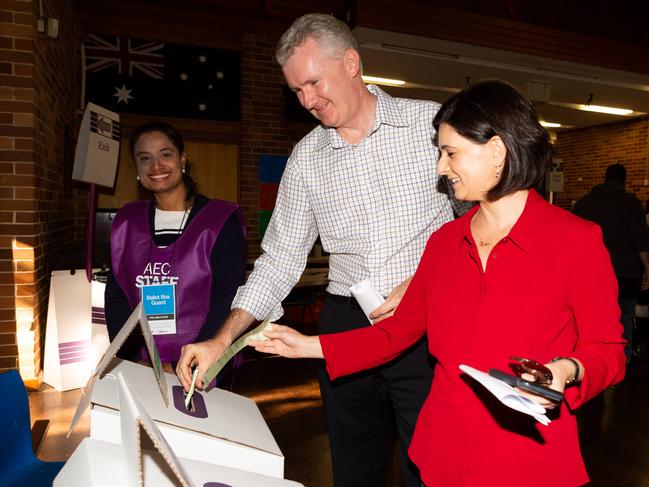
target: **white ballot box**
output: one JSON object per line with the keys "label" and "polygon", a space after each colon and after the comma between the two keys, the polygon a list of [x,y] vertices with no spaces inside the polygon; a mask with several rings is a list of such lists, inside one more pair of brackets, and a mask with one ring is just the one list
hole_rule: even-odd
{"label": "white ballot box", "polygon": [[[54,480],[53,487],[123,487],[131,485],[125,466],[124,452],[120,445],[101,441],[86,437],[80,444]],[[193,485],[200,487],[302,487],[300,483],[241,470],[180,458],[179,460]],[[142,454],[143,485],[147,487],[165,487],[178,485],[166,464],[155,457],[154,452],[146,451]]]}
{"label": "white ballot box", "polygon": [[213,389],[208,392],[196,391],[189,410],[185,409],[183,388],[174,374],[165,374],[169,407],[165,406],[155,375],[150,367],[115,358],[103,377],[95,383],[90,394],[91,411],[90,422],[90,436],[95,439],[121,445],[118,372],[126,379],[133,393],[154,421],[177,456],[181,458],[248,471],[282,479],[284,471],[284,458],[278,446],[254,401],[220,389]]}

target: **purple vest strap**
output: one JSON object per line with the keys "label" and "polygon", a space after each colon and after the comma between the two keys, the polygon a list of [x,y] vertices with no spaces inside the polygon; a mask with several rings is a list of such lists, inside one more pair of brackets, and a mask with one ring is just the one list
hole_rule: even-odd
{"label": "purple vest strap", "polygon": [[[222,227],[231,215],[236,212],[244,230],[242,213],[238,205],[222,200],[210,200],[191,220],[175,243],[165,248],[160,248],[155,245],[150,229],[149,212],[150,201],[139,201],[126,204],[117,214],[111,228],[111,250],[113,274],[127,297],[132,310],[141,300],[141,285],[146,284],[170,283],[170,278],[176,277],[176,335],[158,335],[154,337],[162,362],[170,362],[179,360],[181,347],[188,343],[193,343],[206,320],[210,306],[212,282],[211,253]],[[142,358],[146,357],[146,351],[143,347]]]}

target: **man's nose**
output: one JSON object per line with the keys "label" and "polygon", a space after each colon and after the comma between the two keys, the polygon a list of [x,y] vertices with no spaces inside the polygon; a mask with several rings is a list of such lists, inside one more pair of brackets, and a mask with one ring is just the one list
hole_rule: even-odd
{"label": "man's nose", "polygon": [[314,108],[316,96],[311,88],[306,88],[302,90],[302,104],[305,109],[310,110]]}

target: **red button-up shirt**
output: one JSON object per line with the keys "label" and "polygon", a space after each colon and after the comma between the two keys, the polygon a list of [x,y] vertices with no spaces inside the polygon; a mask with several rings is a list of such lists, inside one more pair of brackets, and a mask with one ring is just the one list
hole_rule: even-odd
{"label": "red button-up shirt", "polygon": [[485,371],[493,367],[508,371],[509,355],[532,358],[545,363],[558,356],[578,357],[586,370],[582,383],[565,391],[566,401],[572,410],[624,376],[625,359],[617,298],[617,284],[599,227],[548,203],[531,190],[522,214],[508,235],[493,247],[484,272],[469,226],[477,207],[463,217],[442,227],[430,238],[417,271],[394,316],[367,328],[320,337],[329,375],[334,378],[376,366],[394,358],[426,333],[429,351],[438,361],[431,390],[421,412],[409,452],[427,486],[574,486],[586,483],[588,478],[579,449],[576,420],[565,403],[552,415],[550,426],[542,426],[531,417],[505,407],[457,368],[462,363]]}

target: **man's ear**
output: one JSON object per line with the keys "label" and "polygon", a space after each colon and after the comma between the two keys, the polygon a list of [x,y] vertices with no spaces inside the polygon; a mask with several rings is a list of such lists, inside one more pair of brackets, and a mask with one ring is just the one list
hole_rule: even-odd
{"label": "man's ear", "polygon": [[354,48],[350,48],[345,51],[343,57],[343,61],[345,69],[352,78],[360,75],[361,67],[360,55]]}

